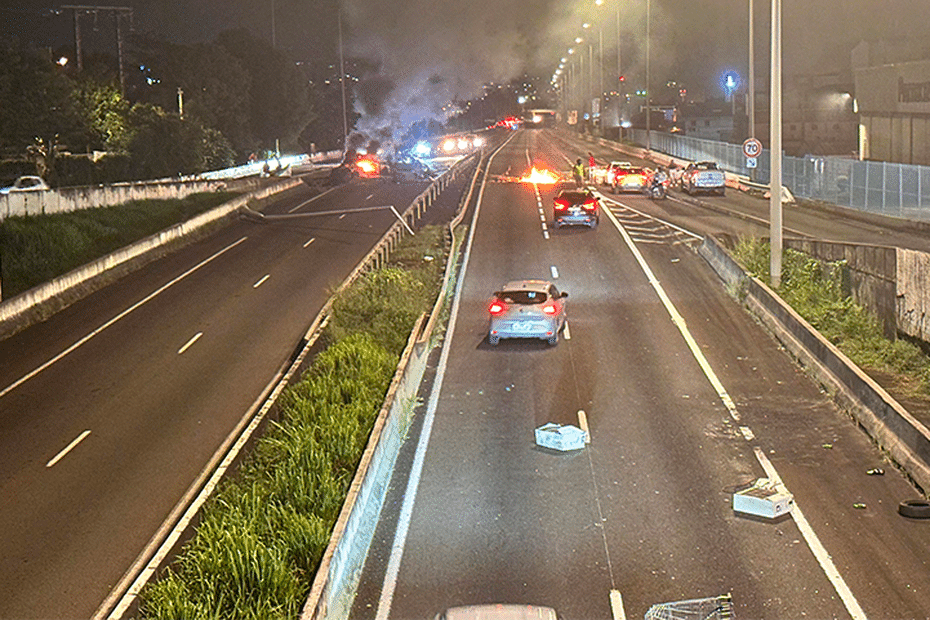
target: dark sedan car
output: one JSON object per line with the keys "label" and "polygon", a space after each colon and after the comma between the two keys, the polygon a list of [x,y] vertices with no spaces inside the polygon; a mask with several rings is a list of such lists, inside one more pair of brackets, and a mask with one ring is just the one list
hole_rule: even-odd
{"label": "dark sedan car", "polygon": [[564,225],[585,225],[592,228],[596,227],[599,221],[600,206],[598,197],[589,189],[572,187],[563,189],[554,197],[553,212],[553,227],[558,228]]}

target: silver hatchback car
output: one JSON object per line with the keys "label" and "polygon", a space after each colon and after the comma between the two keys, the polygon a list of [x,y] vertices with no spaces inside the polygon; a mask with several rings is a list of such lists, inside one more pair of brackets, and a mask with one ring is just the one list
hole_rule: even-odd
{"label": "silver hatchback car", "polygon": [[568,293],[558,291],[552,283],[541,280],[520,280],[506,283],[494,296],[489,305],[490,323],[488,337],[489,344],[497,345],[501,338],[531,338],[544,339],[551,345],[557,344],[559,331],[563,328],[566,320],[565,306]]}

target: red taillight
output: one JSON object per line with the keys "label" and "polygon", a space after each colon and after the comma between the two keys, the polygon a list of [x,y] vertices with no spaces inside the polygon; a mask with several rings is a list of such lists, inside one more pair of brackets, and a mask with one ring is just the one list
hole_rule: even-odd
{"label": "red taillight", "polygon": [[592,211],[596,210],[597,204],[596,199],[590,199],[583,203],[583,208],[588,211]]}
{"label": "red taillight", "polygon": [[491,302],[489,309],[490,314],[494,315],[498,315],[502,313],[506,310],[506,306],[502,301],[496,300]]}
{"label": "red taillight", "polygon": [[557,211],[563,211],[568,209],[570,205],[569,201],[562,199],[554,199],[554,209]]}
{"label": "red taillight", "polygon": [[544,305],[542,309],[545,314],[549,315],[553,315],[557,313],[557,309],[554,304],[549,303],[551,304],[548,304]]}

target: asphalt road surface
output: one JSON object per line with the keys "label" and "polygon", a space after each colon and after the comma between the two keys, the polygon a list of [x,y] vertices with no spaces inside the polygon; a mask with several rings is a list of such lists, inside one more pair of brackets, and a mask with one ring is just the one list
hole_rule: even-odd
{"label": "asphalt road surface", "polygon": [[[265,214],[292,216],[263,223],[241,220],[126,277],[35,326],[0,343],[0,619],[89,619],[220,446],[289,356],[330,294],[396,219],[387,206],[403,211],[427,184],[359,181],[328,191],[306,185],[281,197],[265,208]],[[454,209],[459,195],[447,189],[448,204],[431,210]]]}
{"label": "asphalt road surface", "polygon": [[[544,186],[491,182],[484,189],[458,303],[433,380],[436,401],[422,407],[401,456],[352,610],[351,618],[425,619],[451,606],[485,603],[524,603],[554,607],[564,620],[642,618],[651,605],[732,593],[736,618],[925,618],[930,607],[930,531],[926,522],[905,520],[896,513],[899,501],[918,496],[912,486],[732,298],[693,247],[707,230],[739,231],[755,225],[751,220],[669,201],[659,206],[639,196],[606,197],[613,218],[602,214],[599,229],[550,229],[552,190]],[[568,328],[555,348],[540,341],[503,341],[496,348],[487,344],[487,302],[500,283],[519,278],[546,278],[568,293]],[[562,171],[591,148],[542,131],[521,131],[495,155],[488,178],[518,174],[533,163]],[[803,518],[756,519],[732,511],[732,492],[757,478],[778,476],[794,496]],[[560,453],[534,445],[534,429],[548,422],[580,425],[579,410],[587,420],[592,441],[584,450]],[[833,237],[863,228],[862,222],[819,222]],[[865,473],[876,466],[885,469],[881,477]],[[726,196],[736,209],[743,198]],[[805,225],[789,216],[787,224]]]}

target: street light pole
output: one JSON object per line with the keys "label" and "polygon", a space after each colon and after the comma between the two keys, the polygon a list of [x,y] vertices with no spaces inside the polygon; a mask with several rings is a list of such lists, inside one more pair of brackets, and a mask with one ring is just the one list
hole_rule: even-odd
{"label": "street light pole", "polygon": [[781,285],[782,256],[782,91],[781,58],[782,54],[781,37],[781,0],[772,0],[771,65],[770,146],[771,163],[770,188],[770,263],[771,284],[775,289]]}
{"label": "street light pole", "polygon": [[651,96],[650,81],[650,53],[651,9],[651,1],[647,0],[646,7],[646,82],[645,86],[646,94],[646,142],[645,147],[648,152],[651,148],[651,109],[650,100]]}
{"label": "street light pole", "polygon": [[338,40],[339,48],[341,92],[344,130],[343,148],[344,156],[347,152],[348,146],[347,106],[346,99],[345,76],[343,48],[343,40],[341,20],[341,7],[337,6]]}
{"label": "street light pole", "polygon": [[754,13],[753,0],[749,0],[749,23],[748,27],[749,43],[749,99],[747,107],[749,138],[755,138],[755,106],[754,49]]}

